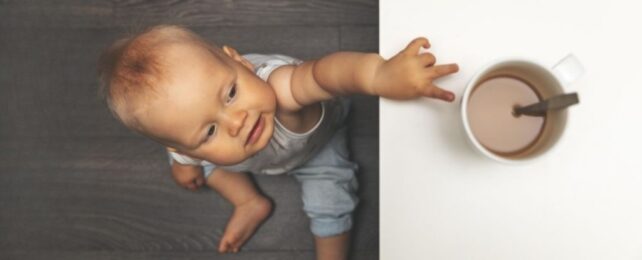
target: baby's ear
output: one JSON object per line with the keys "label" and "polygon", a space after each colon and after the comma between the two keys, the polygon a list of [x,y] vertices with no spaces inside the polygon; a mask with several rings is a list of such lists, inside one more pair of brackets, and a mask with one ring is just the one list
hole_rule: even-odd
{"label": "baby's ear", "polygon": [[234,60],[241,63],[243,65],[249,69],[249,70],[254,71],[254,66],[246,59],[239,54],[234,48],[227,46],[223,46],[222,48],[225,54]]}

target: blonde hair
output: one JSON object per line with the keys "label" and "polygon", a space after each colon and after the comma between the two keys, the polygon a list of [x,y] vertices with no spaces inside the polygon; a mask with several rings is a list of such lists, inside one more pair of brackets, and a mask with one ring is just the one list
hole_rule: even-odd
{"label": "blonde hair", "polygon": [[115,42],[100,55],[98,66],[98,75],[100,83],[99,94],[105,101],[112,114],[126,126],[135,128],[139,126],[138,120],[130,114],[141,105],[142,101],[158,91],[156,85],[165,78],[163,53],[160,47],[170,43],[187,42],[194,42],[204,44],[211,47],[211,44],[206,43],[203,39],[188,29],[174,25],[161,25],[152,27],[132,37],[126,37]]}

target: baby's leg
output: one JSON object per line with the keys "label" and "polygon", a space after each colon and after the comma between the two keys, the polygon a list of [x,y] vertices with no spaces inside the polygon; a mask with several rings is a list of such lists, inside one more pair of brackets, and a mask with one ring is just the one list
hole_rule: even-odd
{"label": "baby's leg", "polygon": [[215,169],[213,173],[207,178],[207,185],[216,191],[235,206],[234,212],[228,222],[218,248],[219,252],[223,253],[238,252],[240,248],[251,236],[270,213],[272,208],[271,202],[258,192],[250,178],[244,173],[230,172],[220,169]]}
{"label": "baby's leg", "polygon": [[321,237],[315,236],[316,256],[316,260],[343,260],[347,259],[350,239],[350,231],[334,236],[328,237]]}
{"label": "baby's leg", "polygon": [[306,214],[310,217],[311,230],[315,237],[317,260],[334,259],[332,260],[347,259],[350,239],[350,232],[352,225],[352,213],[358,202],[356,195],[357,183],[355,176],[357,165],[349,160],[345,139],[345,127],[337,132],[331,140],[318,154],[302,167],[295,169],[292,173],[302,185],[302,197]]}

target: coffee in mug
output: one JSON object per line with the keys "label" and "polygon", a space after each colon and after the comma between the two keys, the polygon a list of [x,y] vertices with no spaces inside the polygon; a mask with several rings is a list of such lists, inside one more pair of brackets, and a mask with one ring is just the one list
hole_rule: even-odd
{"label": "coffee in mug", "polygon": [[544,116],[514,115],[515,108],[527,106],[565,93],[565,87],[575,80],[583,73],[583,69],[577,59],[572,55],[568,55],[556,65],[550,69],[528,59],[503,59],[491,63],[475,75],[468,85],[462,97],[462,120],[468,139],[477,151],[488,157],[497,161],[510,163],[526,161],[538,157],[552,148],[562,136],[567,122],[567,109],[546,112]]}
{"label": "coffee in mug", "polygon": [[547,117],[519,116],[513,113],[514,108],[526,106],[540,101],[541,97],[536,88],[526,81],[511,75],[500,75],[483,81],[476,85],[471,94],[468,103],[468,114],[471,130],[481,144],[491,152],[505,156],[515,155],[533,145],[542,134]]}

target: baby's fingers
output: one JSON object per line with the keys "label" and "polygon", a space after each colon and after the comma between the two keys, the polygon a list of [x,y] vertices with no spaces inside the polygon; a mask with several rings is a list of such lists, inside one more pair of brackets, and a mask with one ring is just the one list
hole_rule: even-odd
{"label": "baby's fingers", "polygon": [[406,48],[405,47],[404,53],[405,53],[409,55],[415,55],[419,52],[420,48],[420,47],[429,48],[430,44],[427,38],[423,37],[419,37],[410,42]]}
{"label": "baby's fingers", "polygon": [[193,182],[190,182],[186,184],[185,183],[184,187],[189,190],[195,191],[197,189],[197,185]]}
{"label": "baby's fingers", "polygon": [[436,61],[436,57],[432,54],[428,52],[427,52],[419,55],[419,59],[421,60],[421,64],[426,67],[434,65]]}
{"label": "baby's fingers", "polygon": [[431,84],[425,91],[424,95],[428,97],[430,97],[440,99],[448,102],[452,102],[454,100],[455,96],[452,92],[442,89],[435,85]]}
{"label": "baby's fingers", "polygon": [[198,177],[194,179],[189,181],[182,185],[187,189],[193,191],[195,191],[204,184],[204,178],[202,177]]}
{"label": "baby's fingers", "polygon": [[196,178],[195,183],[197,187],[198,187],[202,186],[205,182],[205,178],[202,176],[200,176]]}
{"label": "baby's fingers", "polygon": [[437,78],[457,72],[458,72],[459,68],[457,64],[453,63],[451,64],[438,65],[428,68],[433,71],[434,77],[432,78]]}

